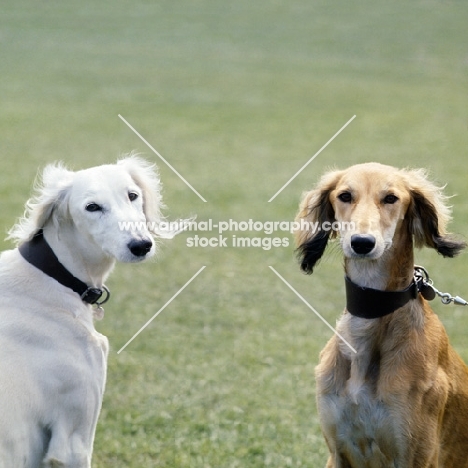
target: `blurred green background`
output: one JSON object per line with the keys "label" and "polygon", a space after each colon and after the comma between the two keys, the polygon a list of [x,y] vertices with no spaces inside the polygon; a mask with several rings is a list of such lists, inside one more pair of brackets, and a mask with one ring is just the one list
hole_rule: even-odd
{"label": "blurred green background", "polygon": [[[169,219],[197,214],[199,220],[293,220],[302,191],[310,188],[325,169],[369,161],[430,169],[433,178],[453,195],[454,221],[451,229],[466,238],[468,217],[466,160],[468,139],[467,46],[468,3],[456,0],[368,1],[265,0],[228,2],[210,0],[148,1],[59,1],[3,0],[0,19],[1,71],[0,137],[2,146],[0,168],[0,224],[4,233],[21,213],[37,171],[50,161],[61,160],[74,169],[111,162],[134,149],[159,165]],[[302,275],[295,261],[291,236],[288,248],[188,248],[187,233],[163,242],[156,260],[140,265],[119,265],[108,282],[113,296],[97,329],[108,336],[111,346],[107,389],[95,440],[94,467],[233,467],[324,467],[327,453],[316,416],[313,370],[331,332],[267,267],[272,265],[333,325],[345,304],[339,249],[331,248],[312,277]],[[417,259],[427,267],[439,289],[468,297],[466,255],[448,261],[429,251],[421,251]],[[434,303],[455,348],[468,361],[468,311]],[[203,264],[207,267],[121,355],[116,352]],[[273,202],[267,200],[354,114],[358,117]],[[126,118],[207,200],[203,203],[117,116]]]}

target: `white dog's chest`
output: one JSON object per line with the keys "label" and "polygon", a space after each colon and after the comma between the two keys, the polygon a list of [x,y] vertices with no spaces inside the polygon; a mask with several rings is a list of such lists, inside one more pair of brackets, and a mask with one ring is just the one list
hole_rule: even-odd
{"label": "white dog's chest", "polygon": [[323,431],[329,442],[336,440],[336,452],[346,459],[353,466],[396,466],[398,454],[396,448],[399,444],[397,440],[398,428],[398,421],[390,413],[386,405],[371,395],[367,388],[363,387],[357,396],[355,396],[357,403],[351,403],[349,396],[325,395],[320,396],[318,402]]}

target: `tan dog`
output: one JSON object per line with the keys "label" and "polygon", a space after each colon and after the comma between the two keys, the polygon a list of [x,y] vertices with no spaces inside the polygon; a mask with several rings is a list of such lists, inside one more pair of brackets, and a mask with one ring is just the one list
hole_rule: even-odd
{"label": "tan dog", "polygon": [[316,371],[318,411],[323,432],[330,451],[327,468],[468,468],[468,368],[450,345],[444,328],[424,297],[432,298],[430,289],[420,276],[415,278],[413,247],[428,246],[447,257],[454,257],[466,244],[453,239],[445,232],[450,213],[440,189],[427,180],[423,170],[406,171],[375,163],[368,163],[325,174],[315,189],[305,194],[297,219],[346,226],[346,231],[302,230],[296,235],[302,270],[310,274],[322,255],[329,238],[338,236],[344,254],[347,279],[347,307],[337,324],[337,332],[354,348],[355,352],[335,334],[323,349]]}

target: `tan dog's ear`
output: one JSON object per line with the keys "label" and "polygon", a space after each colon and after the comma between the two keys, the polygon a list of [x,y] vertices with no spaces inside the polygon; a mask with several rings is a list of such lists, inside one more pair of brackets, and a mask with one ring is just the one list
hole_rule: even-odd
{"label": "tan dog's ear", "polygon": [[422,170],[413,170],[406,173],[411,199],[407,214],[409,221],[409,227],[410,231],[414,236],[416,247],[426,246],[432,248],[445,257],[453,257],[460,253],[466,246],[466,242],[456,239],[451,235],[446,232],[447,225],[451,218],[450,213],[450,208],[446,205],[447,197],[443,195],[442,190],[427,179],[425,172]]}
{"label": "tan dog's ear", "polygon": [[[336,237],[336,232],[328,229],[327,230],[321,229],[324,222],[333,223],[335,220],[335,215],[333,207],[330,201],[330,193],[336,186],[342,174],[342,171],[333,171],[324,175],[315,188],[305,194],[300,204],[299,212],[296,217],[295,221],[301,224],[301,228],[295,232],[298,257],[301,263],[301,269],[308,274],[312,273],[313,269],[324,253],[329,237]],[[306,223],[307,227],[303,227]]]}

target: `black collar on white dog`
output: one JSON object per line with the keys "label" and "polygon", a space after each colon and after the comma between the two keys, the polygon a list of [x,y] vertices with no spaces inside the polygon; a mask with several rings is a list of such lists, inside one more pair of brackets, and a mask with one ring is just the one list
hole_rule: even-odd
{"label": "black collar on white dog", "polygon": [[[25,260],[26,260],[34,266],[63,285],[71,289],[78,294],[83,301],[89,304],[95,304],[99,307],[110,299],[110,291],[103,284],[102,289],[91,287],[71,274],[60,262],[55,254],[43,236],[43,231],[40,229],[32,239],[19,246],[19,251]],[[105,292],[106,296],[102,301],[98,302]]]}

